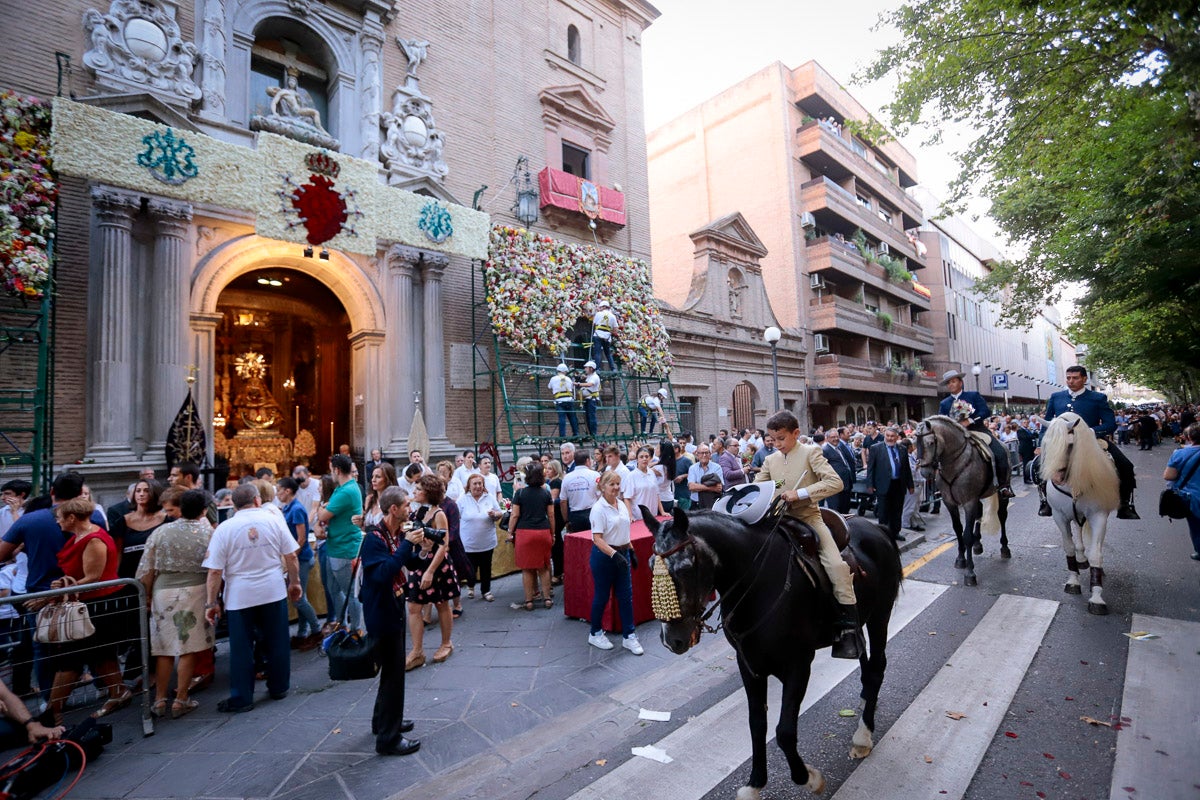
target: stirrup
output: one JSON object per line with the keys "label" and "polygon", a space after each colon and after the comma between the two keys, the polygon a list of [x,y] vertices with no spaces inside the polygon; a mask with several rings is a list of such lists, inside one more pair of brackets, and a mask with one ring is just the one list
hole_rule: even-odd
{"label": "stirrup", "polygon": [[831,654],[832,658],[852,659],[859,660],[865,652],[865,642],[860,632],[855,628],[842,628],[831,646]]}

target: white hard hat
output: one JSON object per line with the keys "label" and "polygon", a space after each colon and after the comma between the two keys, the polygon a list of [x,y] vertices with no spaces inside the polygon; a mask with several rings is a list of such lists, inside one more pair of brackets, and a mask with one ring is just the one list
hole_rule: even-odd
{"label": "white hard hat", "polygon": [[557,371],[563,373],[568,372],[568,367],[564,363],[560,363],[557,367]]}
{"label": "white hard hat", "polygon": [[660,388],[657,393],[661,396],[665,398],[668,397],[669,394],[666,388]]}
{"label": "white hard hat", "polygon": [[599,304],[600,309],[601,308],[606,308],[610,307],[610,302],[607,300],[601,300]]}
{"label": "white hard hat", "polygon": [[592,360],[588,360],[584,365],[585,369],[586,368],[596,369],[597,367],[596,363]]}

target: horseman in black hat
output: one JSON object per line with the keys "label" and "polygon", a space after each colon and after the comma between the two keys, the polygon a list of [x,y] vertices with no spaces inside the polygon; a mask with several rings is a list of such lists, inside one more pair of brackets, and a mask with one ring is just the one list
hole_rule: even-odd
{"label": "horseman in black hat", "polygon": [[992,433],[984,422],[992,415],[984,397],[977,392],[964,391],[963,381],[964,373],[957,370],[948,370],[942,375],[941,384],[947,387],[949,395],[941,400],[938,413],[948,416],[955,401],[961,400],[971,404],[976,411],[966,429],[987,434],[989,438],[989,445],[993,458],[993,464],[1000,496],[1013,499],[1014,494],[1011,488],[1011,469],[1008,450]]}
{"label": "horseman in black hat", "polygon": [[[1098,440],[1102,441],[1112,459],[1120,481],[1120,505],[1117,512],[1117,519],[1140,519],[1133,504],[1133,494],[1136,484],[1133,465],[1110,438],[1116,428],[1115,415],[1105,394],[1087,388],[1087,371],[1082,365],[1073,365],[1066,369],[1067,390],[1054,393],[1048,398],[1044,419],[1048,423],[1057,416],[1069,411],[1079,415],[1087,426],[1093,429]],[[1045,498],[1045,484],[1044,479],[1038,484],[1041,498],[1040,516],[1051,516],[1051,510]]]}

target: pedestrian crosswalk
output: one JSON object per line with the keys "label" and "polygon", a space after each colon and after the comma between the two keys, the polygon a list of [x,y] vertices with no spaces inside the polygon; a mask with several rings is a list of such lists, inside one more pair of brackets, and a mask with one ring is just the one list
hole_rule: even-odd
{"label": "pedestrian crosswalk", "polygon": [[[1061,607],[1057,601],[1007,594],[999,596],[973,630],[877,743],[874,752],[854,769],[833,795],[836,800],[965,798],[976,774]],[[1131,641],[1119,717],[1125,721],[1119,734],[1110,798],[1166,800],[1195,797],[1200,744],[1194,728],[1200,716],[1200,694],[1194,679],[1200,672],[1200,624],[1134,614],[1131,631],[1153,631],[1161,638]],[[688,800],[707,796],[751,757],[744,696],[740,689],[655,743],[674,760],[669,764],[633,757],[572,795],[572,800]],[[889,634],[890,639],[916,619],[949,587],[910,580],[899,598]],[[854,662],[831,659],[825,651],[814,660],[811,683],[800,713],[804,714],[858,668]],[[779,706],[779,684],[772,680],[768,702],[773,715]],[[771,782],[787,782],[786,774],[774,774]]]}

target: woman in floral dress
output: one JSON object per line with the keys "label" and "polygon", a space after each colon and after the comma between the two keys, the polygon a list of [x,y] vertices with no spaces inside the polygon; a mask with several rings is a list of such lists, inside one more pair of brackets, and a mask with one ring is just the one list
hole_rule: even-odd
{"label": "woman in floral dress", "polygon": [[441,533],[438,542],[428,535],[424,538],[419,551],[409,563],[407,589],[409,628],[414,644],[406,660],[406,671],[421,667],[426,660],[423,648],[424,623],[421,612],[425,605],[432,604],[436,607],[442,640],[432,659],[436,664],[445,661],[452,653],[454,648],[451,639],[453,623],[450,601],[459,596],[458,579],[448,554],[449,526],[445,512],[439,507],[444,497],[444,482],[435,475],[423,475],[417,483],[414,499],[419,508],[413,513],[413,521],[432,533]]}
{"label": "woman in floral dress", "polygon": [[166,716],[168,704],[167,694],[172,670],[178,657],[176,696],[170,707],[171,717],[177,718],[195,709],[199,702],[189,698],[188,693],[198,653],[213,648],[215,632],[204,616],[207,571],[202,565],[213,529],[206,519],[207,495],[202,489],[179,493],[172,489],[164,497],[164,505],[171,513],[178,509],[178,519],[155,530],[146,543],[136,576],[145,586],[151,598],[150,617],[150,651],[155,660],[156,698],[151,709],[154,716]]}

